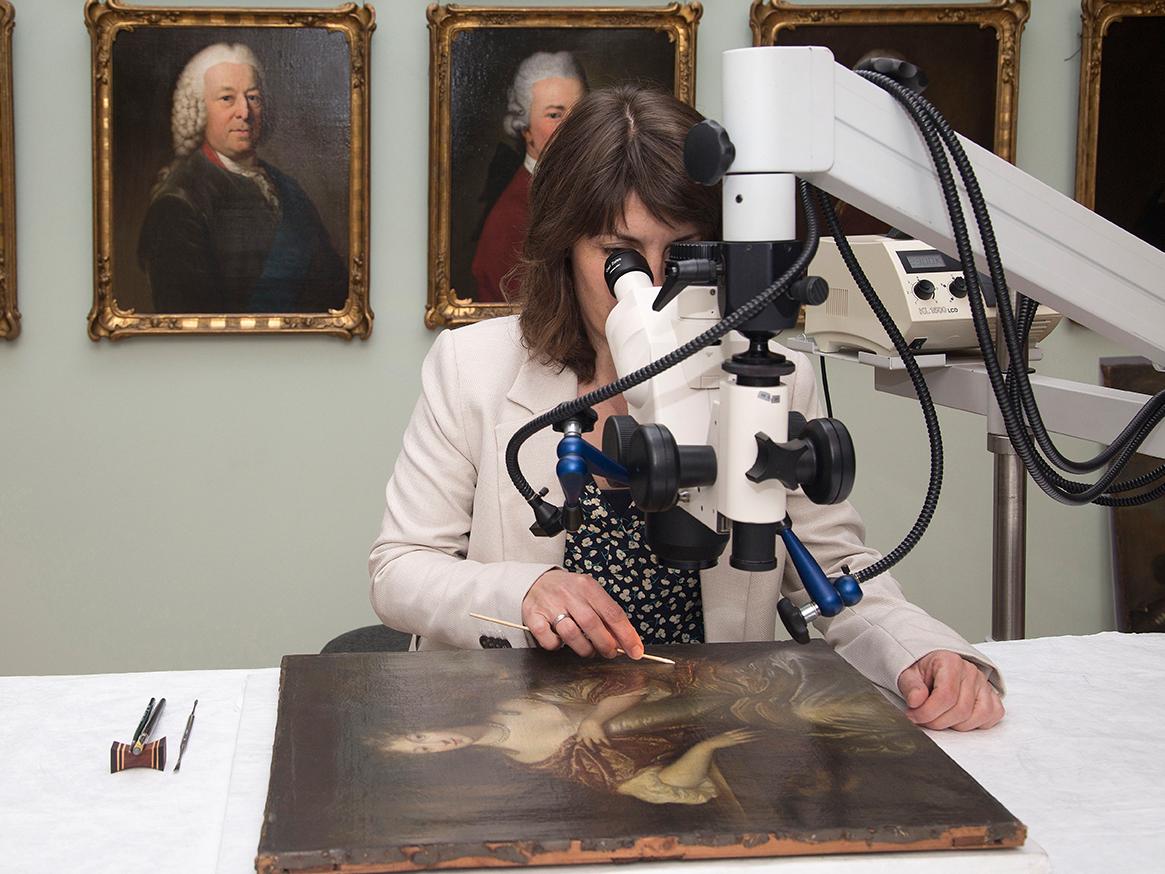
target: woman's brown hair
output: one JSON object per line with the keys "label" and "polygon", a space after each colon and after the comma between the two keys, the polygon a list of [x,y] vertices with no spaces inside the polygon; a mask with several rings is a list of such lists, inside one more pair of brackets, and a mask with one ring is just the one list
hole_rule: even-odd
{"label": "woman's brown hair", "polygon": [[629,196],[634,192],[654,217],[670,225],[694,224],[708,240],[719,234],[720,187],[703,187],[686,176],[683,159],[684,141],[689,129],[703,116],[666,92],[626,85],[589,92],[573,108],[550,141],[538,163],[530,191],[530,223],[518,275],[517,299],[523,306],[519,322],[526,347],[540,360],[573,370],[584,383],[595,377],[595,352],[587,337],[574,288],[569,258],[572,247],[580,239],[614,233]]}

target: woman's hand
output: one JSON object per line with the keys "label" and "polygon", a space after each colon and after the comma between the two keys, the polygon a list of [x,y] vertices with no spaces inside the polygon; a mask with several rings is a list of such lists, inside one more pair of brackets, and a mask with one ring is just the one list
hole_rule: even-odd
{"label": "woman's hand", "polygon": [[1001,699],[977,665],[950,651],[939,650],[928,654],[903,671],[898,678],[898,687],[907,705],[906,715],[913,723],[929,729],[953,729],[959,731],[991,728],[1003,718],[1004,708]]}
{"label": "woman's hand", "polygon": [[760,738],[762,734],[760,730],[744,729],[733,729],[711,737],[701,743],[713,750],[726,748],[751,742]]}
{"label": "woman's hand", "polygon": [[601,722],[592,718],[586,718],[579,724],[576,735],[580,741],[587,745],[592,747],[601,744],[606,744],[608,740]]}
{"label": "woman's hand", "polygon": [[[522,620],[541,647],[552,651],[565,644],[581,656],[588,657],[597,652],[608,659],[617,656],[616,648],[620,647],[633,659],[641,658],[644,650],[642,642],[622,609],[593,578],[587,575],[575,574],[559,569],[553,569],[541,575],[529,589],[522,603]],[[561,614],[567,614],[551,629],[551,623]]]}

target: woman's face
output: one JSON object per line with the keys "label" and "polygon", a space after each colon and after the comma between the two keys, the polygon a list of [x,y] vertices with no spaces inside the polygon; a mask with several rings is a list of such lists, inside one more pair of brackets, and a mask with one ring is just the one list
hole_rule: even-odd
{"label": "woman's face", "polygon": [[604,275],[605,262],[608,256],[618,249],[632,249],[640,253],[650,265],[655,286],[662,283],[664,262],[671,243],[700,239],[700,234],[695,224],[670,225],[654,217],[636,194],[632,193],[625,204],[624,213],[613,234],[581,239],[571,249],[572,278],[587,332],[596,348],[605,343],[605,323],[616,302],[607,287]]}
{"label": "woman's face", "polygon": [[472,739],[464,735],[448,730],[439,731],[418,731],[395,737],[386,746],[393,751],[414,754],[419,754],[441,752],[465,747],[472,744]]}

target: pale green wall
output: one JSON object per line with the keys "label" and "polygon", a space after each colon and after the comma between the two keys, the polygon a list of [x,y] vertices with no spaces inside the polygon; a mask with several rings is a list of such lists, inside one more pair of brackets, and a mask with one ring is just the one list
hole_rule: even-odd
{"label": "pale green wall", "polygon": [[[0,675],[275,665],[283,653],[314,651],[338,632],[375,621],[366,599],[365,555],[379,523],[383,487],[416,395],[419,364],[434,336],[421,325],[426,286],[428,45],[423,0],[381,2],[372,46],[372,305],[378,317],[369,341],[348,343],[326,338],[142,338],[116,344],[90,342],[84,327],[92,292],[90,56],[80,0],[18,0],[14,42],[19,280],[23,335],[0,346]],[[948,476],[937,522],[899,574],[913,598],[975,640],[989,632],[990,467],[981,421],[967,414],[945,414]],[[889,549],[912,522],[925,479],[925,444],[918,414],[907,401],[873,394],[869,373],[852,366],[833,368],[836,409],[855,432],[861,464],[855,498],[869,520],[871,543]],[[1035,635],[1090,632],[1111,627],[1106,517],[1100,509],[1065,510],[1038,495],[1032,500],[1029,629]],[[1023,39],[1018,162],[1062,191],[1071,191],[1073,171],[1079,14],[1076,0],[1039,0]],[[699,31],[698,105],[711,116],[719,110],[720,51],[748,44],[747,0],[709,0]],[[1094,380],[1096,355],[1113,353],[1081,329],[1061,330],[1051,343],[1049,372]]]}

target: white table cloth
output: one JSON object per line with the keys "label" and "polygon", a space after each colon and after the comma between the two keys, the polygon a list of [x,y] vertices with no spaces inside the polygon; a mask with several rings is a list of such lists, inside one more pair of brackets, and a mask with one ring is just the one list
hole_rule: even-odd
{"label": "white table cloth", "polygon": [[[74,870],[122,872],[245,872],[252,870],[265,801],[278,694],[278,669],[0,678],[0,869],[27,872]],[[768,870],[791,874],[833,871],[1026,871],[1097,872],[1165,871],[1165,635],[1098,635],[983,644],[982,648],[1002,669],[1008,682],[1007,717],[989,732],[930,732],[933,739],[1029,827],[1029,844],[1023,850],[888,854],[689,863],[651,863],[650,874]],[[109,775],[109,746],[113,740],[126,740],[149,697],[165,695],[168,703],[156,734],[168,736],[169,762],[166,773],[142,769]],[[200,699],[195,724],[180,773],[170,771],[193,699]],[[611,866],[582,866],[562,870],[611,873]]]}

